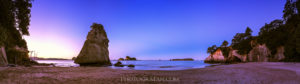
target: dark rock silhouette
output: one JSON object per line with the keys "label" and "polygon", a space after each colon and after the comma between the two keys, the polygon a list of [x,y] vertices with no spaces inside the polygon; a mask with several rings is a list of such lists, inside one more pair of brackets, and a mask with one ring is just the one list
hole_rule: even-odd
{"label": "dark rock silhouette", "polygon": [[123,67],[125,65],[121,65],[123,64],[119,61],[118,62],[114,64],[114,66],[119,67]]}
{"label": "dark rock silhouette", "polygon": [[92,27],[91,25],[92,30],[88,33],[87,38],[78,56],[76,57],[75,62],[76,63],[81,65],[79,66],[104,66],[111,65],[111,63],[109,57],[108,44],[109,40],[108,39],[105,31],[102,25],[101,24],[93,23]]}
{"label": "dark rock silhouette", "polygon": [[172,59],[169,61],[194,61],[194,59],[190,58],[185,58],[181,59]]}
{"label": "dark rock silhouette", "polygon": [[129,65],[127,66],[129,67],[135,67],[135,65],[131,64]]}
{"label": "dark rock silhouette", "polygon": [[135,57],[126,56],[125,60],[130,61],[130,60],[134,61],[137,60]]}
{"label": "dark rock silhouette", "polygon": [[118,61],[124,61],[124,58],[119,58]]}

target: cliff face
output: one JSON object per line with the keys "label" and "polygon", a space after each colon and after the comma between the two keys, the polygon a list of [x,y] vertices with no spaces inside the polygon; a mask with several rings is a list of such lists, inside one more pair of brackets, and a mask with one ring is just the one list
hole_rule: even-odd
{"label": "cliff face", "polygon": [[223,62],[225,61],[229,63],[236,62],[262,62],[275,61],[279,61],[284,59],[285,58],[284,53],[284,47],[282,46],[278,47],[276,53],[276,54],[272,55],[275,57],[271,57],[271,52],[267,47],[265,44],[261,45],[257,44],[258,45],[253,46],[252,50],[247,54],[243,55],[238,54],[237,51],[238,50],[234,50],[231,48],[230,50],[227,58],[224,58],[224,57],[221,50],[219,49],[215,52],[209,56],[205,59],[205,62],[209,63],[218,62]]}
{"label": "cliff face", "polygon": [[265,44],[261,45],[257,45],[254,47],[253,48],[248,54],[248,61],[253,62],[267,62],[271,54],[270,50],[267,48]]}
{"label": "cliff face", "polygon": [[88,33],[87,38],[82,49],[81,50],[79,54],[75,60],[75,63],[82,65],[80,66],[91,65],[95,65],[99,66],[106,65],[111,65],[111,63],[109,57],[108,44],[109,40],[108,39],[105,31],[102,25],[100,24],[96,24],[94,23],[92,27],[92,30]]}
{"label": "cliff face", "polygon": [[6,54],[5,49],[4,47],[0,47],[0,66],[7,66],[8,63]]}
{"label": "cliff face", "polygon": [[283,60],[285,58],[284,53],[284,46],[281,46],[277,48],[277,51],[275,55],[274,56],[275,60],[278,61]]}
{"label": "cliff face", "polygon": [[205,59],[205,62],[210,63],[216,63],[221,62],[225,62],[225,59],[221,50],[222,49],[217,49],[216,52],[215,52],[209,56]]}
{"label": "cliff face", "polygon": [[247,55],[241,55],[237,53],[237,50],[235,50],[231,49],[229,53],[228,58],[226,60],[229,62],[246,62],[247,60]]}

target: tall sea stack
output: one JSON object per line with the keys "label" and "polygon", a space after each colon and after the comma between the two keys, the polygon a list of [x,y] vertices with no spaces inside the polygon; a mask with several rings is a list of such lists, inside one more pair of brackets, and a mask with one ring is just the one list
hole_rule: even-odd
{"label": "tall sea stack", "polygon": [[111,65],[111,63],[109,57],[108,44],[109,40],[108,39],[105,31],[102,24],[93,23],[93,24],[91,27],[91,31],[88,33],[87,38],[79,54],[75,60],[75,63],[80,64],[80,66],[107,66]]}

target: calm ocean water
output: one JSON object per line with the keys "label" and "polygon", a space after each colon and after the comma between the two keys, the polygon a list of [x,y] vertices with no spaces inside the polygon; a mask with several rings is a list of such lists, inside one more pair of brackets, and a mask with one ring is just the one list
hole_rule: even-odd
{"label": "calm ocean water", "polygon": [[[122,64],[127,65],[132,64],[136,66],[134,68],[126,67],[128,66],[122,67],[118,67],[110,66],[111,68],[116,69],[136,70],[181,70],[188,69],[199,68],[203,68],[207,66],[210,66],[210,64],[203,63],[205,62],[203,61],[169,61],[165,60],[161,61],[155,60],[145,60],[141,61],[122,61],[121,60]],[[63,67],[78,67],[79,65],[74,63],[74,61],[72,60],[37,60],[37,62],[42,63],[52,63],[56,65],[54,66]],[[114,64],[118,61],[114,61],[113,59],[112,64]]]}

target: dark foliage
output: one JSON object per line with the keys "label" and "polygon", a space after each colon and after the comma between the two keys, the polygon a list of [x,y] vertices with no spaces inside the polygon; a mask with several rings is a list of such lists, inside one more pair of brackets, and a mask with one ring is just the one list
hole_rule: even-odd
{"label": "dark foliage", "polygon": [[[29,35],[28,28],[30,21],[30,16],[31,6],[32,8],[31,0],[0,0],[0,46],[4,46],[7,54],[9,64],[10,63],[12,63],[23,64],[29,60],[28,55],[26,51],[27,49],[27,45],[26,41],[22,38],[22,35]],[[19,51],[15,48],[16,46],[22,49],[23,49],[23,51]]]}
{"label": "dark foliage", "polygon": [[[283,12],[283,20],[279,20],[279,19],[271,21],[269,24],[265,24],[260,30],[259,35],[255,37],[251,35],[252,31],[248,26],[245,32],[246,33],[237,33],[232,40],[232,45],[231,43],[232,48],[238,50],[239,55],[240,54],[248,54],[251,49],[257,44],[266,44],[266,45],[271,51],[271,58],[274,57],[275,52],[276,54],[276,49],[281,46],[284,46],[284,51],[285,59],[282,61],[285,61],[300,62],[300,10],[300,0],[287,0]],[[207,52],[209,53],[213,53],[216,48],[210,47],[209,47]],[[227,55],[229,53],[226,53],[226,49],[222,48],[226,43],[222,42],[225,44],[220,47],[223,52],[224,55]]]}
{"label": "dark foliage", "polygon": [[231,43],[232,48],[238,50],[238,53],[241,54],[245,54],[249,53],[249,52],[252,48],[251,44],[250,43],[253,37],[252,36],[252,30],[248,27],[247,26],[245,33],[237,33],[232,40],[232,45]]}
{"label": "dark foliage", "polygon": [[126,56],[125,60],[131,60],[133,61],[138,60],[134,57]]}
{"label": "dark foliage", "polygon": [[207,49],[207,53],[212,54],[218,50],[216,49],[220,49],[222,52],[222,53],[226,59],[228,56],[230,51],[230,47],[229,49],[228,44],[229,44],[228,41],[224,40],[221,46],[219,47],[218,47],[215,45],[212,46]]}
{"label": "dark foliage", "polygon": [[208,47],[207,52],[207,53],[212,54],[217,50],[217,46],[216,45],[212,45],[214,46]]}

